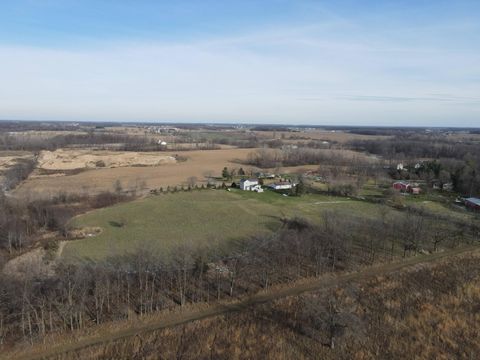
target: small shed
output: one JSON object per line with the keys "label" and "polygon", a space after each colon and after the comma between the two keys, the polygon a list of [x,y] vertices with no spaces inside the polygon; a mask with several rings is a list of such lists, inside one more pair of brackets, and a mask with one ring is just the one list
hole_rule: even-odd
{"label": "small shed", "polygon": [[409,190],[410,193],[414,195],[417,195],[421,193],[421,188],[419,187],[410,187]]}

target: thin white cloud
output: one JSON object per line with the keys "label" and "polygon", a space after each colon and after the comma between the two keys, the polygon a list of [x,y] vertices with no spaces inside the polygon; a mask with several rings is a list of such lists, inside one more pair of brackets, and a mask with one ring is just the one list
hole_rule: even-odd
{"label": "thin white cloud", "polygon": [[[336,31],[345,25],[333,22],[325,25],[278,29],[239,36],[184,42],[153,43],[115,42],[74,50],[27,47],[0,47],[0,118],[90,120],[226,121],[294,123],[394,124],[401,120],[410,125],[454,125],[475,126],[480,112],[476,94],[480,94],[480,82],[471,79],[479,78],[480,52],[475,48],[452,52],[450,48],[434,47],[428,49],[411,42],[407,48],[403,43],[365,33],[349,36],[339,36]],[[434,96],[440,93],[450,96]]]}

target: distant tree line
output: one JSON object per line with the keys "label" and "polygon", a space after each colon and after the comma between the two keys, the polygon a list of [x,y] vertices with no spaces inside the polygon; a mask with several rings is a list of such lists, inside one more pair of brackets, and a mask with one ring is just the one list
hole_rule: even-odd
{"label": "distant tree line", "polygon": [[52,150],[74,145],[83,145],[104,147],[111,148],[110,144],[116,144],[116,150],[133,151],[159,151],[165,149],[153,139],[147,137],[108,133],[100,133],[92,131],[86,134],[63,134],[54,136],[50,138],[43,138],[34,134],[22,133],[13,135],[9,134],[0,134],[0,150],[18,150],[29,151]]}
{"label": "distant tree line", "polygon": [[[439,180],[443,183],[452,182],[455,191],[468,196],[480,196],[480,142],[468,140],[462,141],[454,141],[438,135],[413,135],[403,137],[397,136],[388,141],[382,140],[357,140],[350,142],[352,149],[359,151],[364,151],[381,156],[386,159],[408,162],[408,170],[397,170],[394,163],[390,172],[391,177],[398,179],[420,179],[425,180],[429,183],[433,180]],[[433,159],[426,161],[421,161],[424,159]]]}
{"label": "distant tree line", "polygon": [[442,158],[459,159],[480,154],[480,142],[466,139],[463,141],[452,140],[440,135],[410,135],[408,136],[395,136],[387,140],[383,139],[369,140],[351,140],[348,144],[353,150],[360,151],[364,151],[384,157],[386,159],[401,159],[430,158],[437,159]]}
{"label": "distant tree line", "polygon": [[261,168],[273,168],[283,166],[314,165],[333,165],[340,166],[359,165],[360,163],[366,165],[367,163],[359,157],[355,157],[343,155],[339,152],[328,151],[320,149],[314,149],[303,147],[291,148],[271,150],[272,149],[259,149],[249,154],[246,161],[247,165],[255,166]]}

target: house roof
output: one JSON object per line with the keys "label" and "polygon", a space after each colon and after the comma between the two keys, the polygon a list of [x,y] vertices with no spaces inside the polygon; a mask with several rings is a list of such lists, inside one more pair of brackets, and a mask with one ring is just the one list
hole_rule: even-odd
{"label": "house roof", "polygon": [[465,200],[476,205],[480,206],[480,200],[479,198],[469,197],[471,198],[468,198]]}
{"label": "house roof", "polygon": [[251,178],[249,179],[241,179],[240,182],[242,183],[247,181],[252,182],[258,182],[258,179]]}
{"label": "house roof", "polygon": [[406,186],[411,184],[407,183],[409,182],[402,181],[397,181],[392,184],[401,184]]}

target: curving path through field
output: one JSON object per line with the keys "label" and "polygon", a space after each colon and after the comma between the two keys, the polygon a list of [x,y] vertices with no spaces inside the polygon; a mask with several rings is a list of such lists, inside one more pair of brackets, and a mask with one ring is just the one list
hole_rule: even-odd
{"label": "curving path through field", "polygon": [[201,310],[192,310],[166,316],[157,320],[134,325],[106,334],[84,338],[74,342],[55,345],[47,348],[33,348],[24,354],[1,354],[0,358],[9,359],[31,360],[36,359],[46,359],[51,357],[64,355],[104,343],[116,341],[149,332],[179,325],[232,312],[238,312],[254,305],[265,303],[286,297],[299,295],[306,292],[320,290],[324,290],[353,281],[367,280],[376,276],[383,275],[425,264],[438,262],[447,258],[480,250],[480,247],[471,245],[430,255],[413,257],[400,262],[384,264],[370,267],[355,273],[350,273],[293,284],[284,288],[276,289],[256,294],[243,300],[227,304],[217,304]]}

